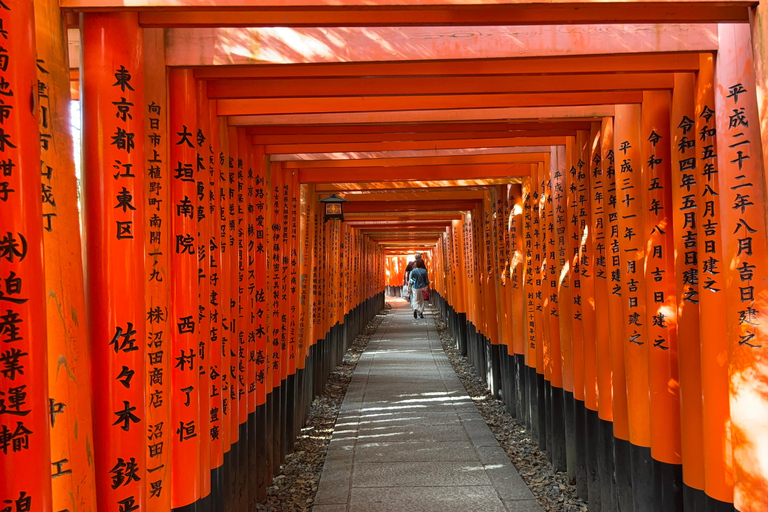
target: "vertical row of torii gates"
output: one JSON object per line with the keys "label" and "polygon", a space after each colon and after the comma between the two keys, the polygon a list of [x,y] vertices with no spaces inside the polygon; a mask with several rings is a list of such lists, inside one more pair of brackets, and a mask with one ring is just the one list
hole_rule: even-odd
{"label": "vertical row of torii gates", "polygon": [[[348,343],[384,304],[384,291],[401,285],[405,254],[424,252],[439,306],[458,342],[508,407],[526,423],[557,468],[570,472],[593,511],[768,511],[768,259],[765,163],[768,159],[768,7],[755,1],[401,1],[244,0],[207,3],[188,0],[0,0],[0,512],[253,510],[294,441],[310,404]],[[334,192],[345,196],[345,221],[325,221],[317,201]],[[70,107],[80,101],[82,155],[74,155]]]}

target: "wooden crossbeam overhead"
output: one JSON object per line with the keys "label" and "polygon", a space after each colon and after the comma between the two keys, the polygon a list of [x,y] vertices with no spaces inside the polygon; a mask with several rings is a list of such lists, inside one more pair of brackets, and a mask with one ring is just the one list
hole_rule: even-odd
{"label": "wooden crossbeam overhead", "polygon": [[411,212],[440,210],[459,211],[472,210],[479,202],[479,200],[425,200],[427,201],[409,202],[367,201],[345,203],[344,208],[345,213],[350,212]]}
{"label": "wooden crossbeam overhead", "polygon": [[221,116],[228,116],[278,114],[399,111],[405,110],[442,109],[468,109],[504,106],[509,107],[521,107],[603,105],[638,103],[642,102],[642,91],[611,92],[531,93],[509,94],[405,96],[371,96],[328,98],[297,98],[223,99],[217,101],[217,113]]}
{"label": "wooden crossbeam overhead", "polygon": [[483,190],[466,190],[462,189],[442,190],[421,189],[417,190],[399,191],[395,190],[387,192],[359,194],[343,194],[346,199],[354,201],[407,201],[440,200],[474,199],[479,200],[483,198]]}
{"label": "wooden crossbeam overhead", "polygon": [[696,53],[672,53],[638,53],[630,55],[580,55],[561,57],[475,59],[404,62],[358,62],[291,64],[273,64],[214,66],[195,68],[194,73],[198,79],[236,79],[299,78],[304,79],[320,77],[325,78],[339,77],[438,76],[467,75],[475,76],[496,75],[507,75],[511,76],[544,74],[603,73],[685,72],[699,70],[699,59]]}
{"label": "wooden crossbeam overhead", "polygon": [[459,184],[458,180],[453,180],[417,181],[358,183],[341,183],[317,184],[315,187],[316,192],[333,193],[343,193],[377,191],[408,189],[443,188],[469,187],[470,188],[489,185],[498,185],[518,182],[517,178],[496,178],[492,179],[461,179]]}
{"label": "wooden crossbeam overhead", "polygon": [[531,129],[532,130],[486,131],[465,131],[458,132],[454,131],[432,132],[400,133],[327,134],[309,135],[263,135],[251,136],[252,144],[262,144],[272,146],[290,144],[319,144],[352,143],[389,142],[462,140],[471,139],[505,139],[519,137],[559,137],[575,135],[575,130],[554,129],[550,130],[543,129],[539,130]]}
{"label": "wooden crossbeam overhead", "polygon": [[401,134],[442,133],[451,134],[455,132],[471,133],[478,132],[526,132],[530,130],[560,130],[569,131],[582,129],[587,131],[590,127],[590,122],[570,121],[555,121],[543,120],[538,122],[500,122],[478,123],[465,122],[445,123],[402,124],[348,125],[326,125],[320,126],[314,125],[292,126],[254,126],[246,128],[246,134],[253,136],[255,143],[271,143],[266,139],[257,141],[255,137],[280,137],[291,136],[328,137],[329,140],[318,140],[314,142],[324,142],[340,140],[336,136],[353,135],[374,135]]}
{"label": "wooden crossbeam overhead", "polygon": [[542,119],[557,120],[598,120],[603,117],[613,117],[615,108],[613,104],[592,104],[594,105],[534,107],[475,108],[470,109],[448,108],[439,110],[375,111],[336,113],[318,113],[266,115],[262,114],[230,116],[228,120],[229,126],[280,125],[300,125],[353,124],[370,123],[374,124],[387,123],[425,123],[444,122],[516,120],[529,121]]}
{"label": "wooden crossbeam overhead", "polygon": [[166,30],[166,56],[168,65],[186,67],[229,65],[325,63],[342,62],[400,62],[472,59],[481,56],[486,59],[591,55],[631,55],[635,53],[716,51],[718,45],[717,24],[679,24],[669,22],[662,24],[572,25],[566,30],[557,25],[451,27],[403,27],[241,28],[222,27],[214,28],[180,28]]}
{"label": "wooden crossbeam overhead", "polygon": [[214,80],[208,81],[208,94],[211,99],[264,98],[369,96],[453,94],[471,94],[605,91],[632,90],[669,89],[673,86],[673,74],[664,72],[628,73],[571,74],[559,75],[555,78],[549,74],[533,75],[486,75],[482,81],[471,75],[456,75],[347,78],[309,78]]}
{"label": "wooden crossbeam overhead", "polygon": [[486,154],[474,154],[404,158],[345,160],[315,161],[297,161],[283,162],[282,166],[286,169],[295,168],[307,169],[316,168],[344,167],[348,168],[373,167],[402,167],[448,165],[464,165],[526,163],[533,163],[545,161],[550,157],[548,152],[528,153]]}
{"label": "wooden crossbeam overhead", "polygon": [[381,168],[364,167],[318,168],[299,169],[299,182],[304,183],[376,182],[417,180],[421,181],[433,179],[452,180],[459,180],[467,178],[493,178],[504,177],[509,178],[529,175],[531,171],[531,164],[487,164],[483,165],[436,165],[387,168],[385,173]]}
{"label": "wooden crossbeam overhead", "polygon": [[550,152],[550,146],[520,146],[514,147],[502,146],[500,147],[492,147],[445,149],[375,151],[316,153],[302,153],[274,154],[270,157],[272,161],[293,162],[300,162],[352,160],[359,161],[375,159],[382,160],[410,158],[426,158],[460,156],[502,155],[517,154],[546,153]]}
{"label": "wooden crossbeam overhead", "polygon": [[363,151],[425,150],[430,149],[451,149],[501,147],[536,146],[553,145],[565,145],[566,136],[558,137],[524,137],[489,139],[441,140],[408,141],[396,142],[356,142],[338,143],[266,145],[265,150],[266,154],[305,153],[317,153]]}
{"label": "wooden crossbeam overhead", "polygon": [[[675,22],[696,23],[719,22],[744,22],[748,20],[747,8],[755,2],[737,1],[723,2],[701,1],[666,1],[538,2],[474,2],[466,5],[444,2],[409,3],[384,1],[362,2],[350,2],[343,6],[329,6],[321,1],[281,2],[217,2],[214,9],[198,10],[200,3],[194,2],[140,0],[127,4],[134,8],[157,6],[151,11],[141,12],[140,23],[146,27],[187,27],[232,26],[236,27],[273,26],[297,27],[308,26],[348,27],[357,26],[401,26],[490,25],[518,24],[524,25],[591,23],[664,23]],[[75,9],[115,8],[127,5],[116,0],[63,0],[63,6]]]}

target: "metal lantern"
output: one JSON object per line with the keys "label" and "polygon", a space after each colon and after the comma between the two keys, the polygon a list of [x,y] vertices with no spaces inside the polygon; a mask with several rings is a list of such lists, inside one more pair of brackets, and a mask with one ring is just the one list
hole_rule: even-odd
{"label": "metal lantern", "polygon": [[343,203],[350,202],[346,199],[338,197],[334,194],[326,198],[319,200],[319,202],[324,203],[325,209],[324,218],[324,222],[330,219],[339,219],[344,222],[343,207]]}

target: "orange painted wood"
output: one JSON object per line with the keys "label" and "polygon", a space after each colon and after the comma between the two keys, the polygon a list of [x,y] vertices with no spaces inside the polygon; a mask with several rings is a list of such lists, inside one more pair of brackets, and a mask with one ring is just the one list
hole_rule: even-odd
{"label": "orange painted wood", "polygon": [[489,164],[472,166],[452,165],[418,166],[391,168],[387,168],[384,176],[374,168],[302,168],[299,172],[300,183],[327,183],[400,180],[408,179],[417,180],[428,180],[436,178],[455,179],[460,179],[468,174],[473,177],[521,177],[527,174],[529,165],[523,164]]}
{"label": "orange painted wood", "polygon": [[672,201],[670,116],[671,96],[670,91],[650,91],[644,93],[641,126],[642,183],[646,249],[644,282],[646,291],[646,321],[648,337],[650,402],[651,406],[651,453],[653,458],[669,464],[681,464],[680,399],[677,335],[677,306],[675,281],[667,277],[674,274],[675,268],[673,247],[680,250],[674,243],[673,232],[668,226],[673,223]]}
{"label": "orange painted wood", "polygon": [[220,121],[215,112],[215,100],[209,102],[210,152],[208,159],[208,167],[213,169],[213,175],[209,175],[209,189],[212,193],[207,213],[211,218],[212,227],[209,236],[208,246],[210,262],[210,272],[207,278],[209,283],[210,345],[210,370],[209,374],[210,386],[210,410],[211,466],[214,470],[224,465],[224,420],[223,401],[225,397],[222,372],[226,373],[223,363],[224,339],[225,335],[224,328],[223,310],[225,298],[223,291],[224,285],[225,245],[224,234],[226,230],[226,203],[222,195],[225,183],[223,179],[222,150],[220,137],[221,129]]}
{"label": "orange painted wood", "polygon": [[612,399],[614,434],[616,438],[626,441],[630,440],[629,433],[628,402],[625,362],[624,318],[622,292],[623,294],[621,251],[618,211],[619,190],[616,179],[616,154],[614,150],[614,122],[612,118],[605,118],[602,123],[601,131],[602,147],[602,158],[605,163],[606,189],[607,206],[606,211],[607,220],[606,229],[608,234],[606,242],[607,250],[607,270],[609,277],[606,284],[608,288],[608,304],[610,335],[610,355],[612,379]]}
{"label": "orange painted wood", "polygon": [[610,162],[605,158],[607,152],[612,146],[612,133],[609,129],[607,119],[599,124],[599,144],[593,149],[590,164],[590,174],[591,230],[594,242],[593,259],[596,338],[596,364],[598,395],[598,417],[605,421],[613,421],[613,374],[611,357],[610,300],[608,260],[611,256],[609,239],[610,233],[608,209],[609,204],[609,180],[607,174]]}
{"label": "orange painted wood", "polygon": [[753,56],[748,26],[721,25],[719,32],[720,51],[717,58],[714,87],[715,91],[718,166],[722,206],[720,217],[724,260],[720,263],[724,273],[725,311],[729,348],[729,380],[734,476],[734,507],[743,512],[764,511],[768,506],[763,489],[768,488],[768,472],[755,453],[759,442],[768,436],[768,399],[756,375],[763,373],[762,366],[768,346],[765,328],[765,298],[768,294],[767,251],[764,234],[766,214],[766,188],[758,106],[754,83]]}
{"label": "orange painted wood", "polygon": [[538,340],[535,320],[536,316],[535,293],[534,287],[535,283],[535,259],[534,246],[537,242],[536,240],[537,234],[534,229],[535,215],[534,209],[538,194],[536,194],[533,182],[535,178],[531,177],[524,177],[522,181],[523,227],[522,233],[524,262],[523,267],[523,280],[522,284],[524,305],[525,331],[525,340],[524,353],[526,366],[536,368],[536,347]]}
{"label": "orange painted wood", "polygon": [[209,81],[209,96],[216,99],[314,97],[375,96],[396,96],[442,94],[476,94],[560,92],[659,89],[672,88],[672,73],[650,73],[626,73],[534,75],[486,75],[483,80],[478,80],[476,75],[461,76],[455,73],[445,76],[335,78],[331,77],[294,79],[288,78],[220,80]]}
{"label": "orange painted wood", "polygon": [[196,137],[198,129],[197,108],[197,86],[190,70],[169,70],[169,90],[174,91],[169,97],[169,116],[171,179],[170,189],[171,209],[171,275],[169,281],[171,292],[169,315],[172,328],[170,354],[173,366],[171,377],[172,392],[169,400],[172,412],[172,441],[171,503],[174,508],[190,505],[201,497],[202,486],[199,472],[201,437],[199,365],[198,271],[199,243],[197,213],[197,162]]}
{"label": "orange painted wood", "polygon": [[[701,301],[701,291],[697,282],[691,283],[692,270],[698,271],[698,252],[704,236],[697,233],[699,212],[698,203],[702,201],[702,196],[696,194],[698,180],[696,169],[686,169],[690,158],[697,159],[697,148],[690,146],[698,142],[695,118],[696,83],[694,74],[676,74],[670,113],[671,143],[671,189],[674,241],[678,247],[674,261],[678,351],[680,392],[681,454],[683,466],[683,480],[690,487],[701,490],[705,489],[704,436],[704,426],[702,422],[702,371],[699,305]],[[688,205],[693,198],[695,207]],[[692,177],[695,183],[690,183]],[[691,240],[691,234],[696,236]]]}
{"label": "orange painted wood", "polygon": [[523,205],[523,193],[521,185],[509,185],[508,189],[511,210],[509,224],[511,244],[511,274],[510,278],[512,289],[512,347],[514,354],[525,354],[525,301],[523,292],[524,272],[524,261],[525,255],[523,225],[524,214]]}
{"label": "orange painted wood", "polygon": [[614,127],[614,148],[616,172],[617,206],[622,287],[622,310],[624,333],[623,338],[626,375],[630,442],[636,446],[651,447],[650,429],[649,370],[649,340],[647,332],[646,298],[643,267],[646,254],[645,239],[645,212],[641,206],[643,193],[641,176],[640,131],[640,106],[619,105]]}
{"label": "orange painted wood", "polygon": [[558,250],[558,265],[559,271],[557,289],[559,310],[560,336],[560,361],[563,378],[563,390],[574,394],[573,337],[573,287],[571,283],[573,270],[573,250],[571,246],[572,234],[571,211],[568,205],[572,201],[569,183],[570,170],[573,164],[575,148],[575,137],[570,137],[564,148],[558,148],[557,155],[558,168],[561,172],[553,181],[553,187],[561,192],[557,197],[555,206],[560,215],[555,218],[556,229],[560,235],[557,240]]}
{"label": "orange painted wood", "polygon": [[[701,353],[701,374],[708,377],[701,380],[702,403],[703,453],[705,468],[705,491],[708,496],[729,503],[733,503],[733,478],[732,447],[730,419],[728,341],[726,319],[722,312],[726,310],[725,273],[713,274],[709,264],[705,273],[704,264],[711,257],[719,261],[724,261],[721,230],[712,224],[719,223],[722,208],[727,207],[721,194],[720,181],[714,171],[718,171],[720,164],[712,150],[717,149],[716,118],[709,113],[715,111],[714,73],[714,55],[701,55],[701,64],[696,83],[695,132],[700,135],[696,142],[697,174],[697,191],[703,207],[697,208],[699,293],[699,331],[711,334],[706,344],[697,339]],[[704,278],[707,288],[700,286]]]}
{"label": "orange painted wood", "polygon": [[[420,165],[441,165],[503,163],[535,163],[546,157],[548,153],[536,153],[503,154],[489,155],[461,155],[418,157],[405,157],[401,158],[345,160],[317,161],[295,161],[282,163],[285,168],[343,167],[396,167]],[[439,177],[436,179],[444,179]]]}
{"label": "orange painted wood", "polygon": [[[78,204],[68,199],[78,196],[70,121],[70,82],[61,12],[56,1],[34,2],[34,23],[37,60],[38,99],[43,201],[42,217],[46,292],[48,371],[48,397],[62,409],[49,426],[52,471],[50,471],[54,510],[71,509],[96,511],[95,473],[88,452],[93,443],[90,367],[92,363],[86,322],[82,321],[86,316],[81,239]],[[7,316],[7,310],[0,305],[0,311]],[[18,53],[10,58],[21,58]]]}
{"label": "orange painted wood", "polygon": [[600,123],[593,123],[591,130],[587,132],[586,145],[583,155],[583,165],[579,172],[579,181],[578,202],[585,201],[583,210],[579,208],[579,217],[581,232],[579,248],[579,264],[580,292],[582,303],[583,325],[583,346],[585,405],[589,411],[598,411],[597,341],[597,333],[595,303],[595,235],[592,226],[592,210],[590,201],[592,193],[590,179],[592,172],[592,163],[600,148]]}
{"label": "orange painted wood", "polygon": [[547,242],[548,246],[547,263],[547,282],[550,300],[547,310],[550,325],[551,369],[551,384],[560,389],[564,388],[561,341],[561,326],[562,322],[560,289],[560,278],[565,260],[564,256],[566,200],[564,185],[566,167],[564,146],[551,148],[548,176],[548,192],[552,202],[547,205]]}
{"label": "orange painted wood", "polygon": [[[108,342],[92,343],[93,359],[99,362],[92,371],[93,385],[100,392],[94,395],[94,455],[99,509],[115,508],[119,502],[142,508],[147,503],[146,474],[147,427],[143,378],[146,360],[144,238],[144,174],[138,171],[144,166],[144,90],[141,31],[135,14],[88,14],[83,17],[81,29],[84,52],[82,64],[83,82],[83,146],[95,148],[84,153],[85,227],[89,338]],[[122,103],[124,98],[128,110],[123,118],[114,102]],[[120,475],[121,486],[115,488],[112,476]],[[163,405],[168,407],[172,397],[164,397]],[[167,425],[172,434],[174,425]]]}
{"label": "orange painted wood", "polygon": [[224,116],[239,116],[275,114],[292,114],[395,111],[431,109],[469,109],[497,107],[581,106],[586,105],[603,105],[621,103],[637,103],[643,98],[639,92],[628,91],[626,92],[583,92],[553,93],[549,92],[509,94],[405,96],[371,96],[328,98],[309,98],[305,97],[252,99],[222,99],[217,102],[218,114]]}
{"label": "orange painted wood", "polygon": [[304,144],[292,144],[270,145],[266,146],[266,154],[312,153],[355,152],[378,151],[386,151],[429,150],[496,147],[513,147],[559,145],[564,143],[564,137],[543,136],[545,137],[521,137],[489,139],[440,140],[422,141],[382,142],[348,143]]}
{"label": "orange painted wood", "polygon": [[696,71],[699,65],[698,56],[694,53],[675,52],[650,54],[641,52],[628,55],[601,54],[597,55],[573,55],[565,57],[530,58],[479,58],[411,61],[397,62],[349,62],[298,64],[287,66],[280,64],[237,65],[200,67],[194,70],[196,78],[207,79],[287,78],[334,77],[366,77],[444,75],[510,75],[594,73],[659,72],[673,72]]}
{"label": "orange painted wood", "polygon": [[568,224],[569,246],[568,255],[571,271],[569,275],[569,287],[571,291],[571,320],[572,324],[571,351],[574,381],[574,399],[584,402],[585,398],[584,351],[584,319],[581,289],[580,262],[579,253],[582,237],[587,224],[583,225],[584,219],[580,218],[580,195],[585,195],[583,187],[586,179],[585,162],[588,158],[584,156],[587,150],[588,132],[579,131],[575,138],[568,165],[568,173],[566,177],[566,183],[569,193],[567,205],[568,209]]}
{"label": "orange painted wood", "polygon": [[199,464],[200,498],[204,499],[211,494],[211,399],[209,391],[211,387],[211,329],[212,325],[210,313],[213,307],[210,303],[211,248],[209,243],[214,227],[210,209],[210,204],[213,187],[211,183],[215,176],[211,158],[211,108],[206,92],[206,82],[195,79],[196,119],[195,147],[198,203],[195,215],[198,222],[197,241],[197,270],[198,274],[197,319],[198,368],[199,404],[200,460]]}
{"label": "orange painted wood", "polygon": [[29,100],[37,98],[36,48],[33,4],[29,2],[15,2],[0,9],[0,18],[6,31],[3,41],[5,64],[0,72],[6,109],[0,133],[0,162],[4,166],[0,178],[0,240],[3,248],[0,252],[0,319],[0,390],[4,411],[0,418],[0,435],[3,440],[0,450],[0,498],[13,510],[52,510],[51,467],[51,450],[49,433],[50,407],[48,393],[48,377],[46,317],[46,289],[43,253],[43,210],[41,206],[41,195],[39,110]]}
{"label": "orange painted wood", "polygon": [[293,142],[292,137],[308,142],[331,142],[341,140],[345,137],[401,137],[407,135],[415,137],[425,134],[432,136],[443,134],[447,137],[454,137],[458,133],[470,135],[500,132],[500,133],[513,132],[529,133],[533,131],[568,131],[588,128],[589,123],[576,121],[551,121],[543,120],[539,122],[525,122],[521,121],[476,123],[472,122],[403,124],[383,125],[357,125],[349,124],[317,126],[313,125],[251,126],[245,131],[254,138],[254,143],[270,143],[274,140],[284,140]]}
{"label": "orange painted wood", "polygon": [[[344,62],[415,61],[473,59],[480,55],[487,59],[518,57],[553,57],[607,54],[619,54],[711,51],[717,48],[717,27],[713,24],[679,25],[666,23],[658,26],[623,24],[574,25],[565,30],[553,25],[515,26],[488,26],[470,29],[453,27],[377,27],[241,28],[224,27],[169,30],[167,42],[169,65],[181,67],[278,63],[282,64]],[[232,51],[232,41],[236,42],[238,51]],[[188,48],[197,48],[191,53]]]}
{"label": "orange painted wood", "polygon": [[[748,2],[732,2],[721,5],[704,2],[680,2],[672,9],[667,1],[656,2],[601,2],[597,4],[582,2],[558,3],[542,2],[537,5],[452,5],[438,9],[419,9],[412,6],[382,10],[348,6],[342,10],[305,7],[299,10],[294,9],[234,10],[241,5],[235,3],[232,10],[166,12],[146,11],[141,14],[141,25],[147,27],[214,27],[219,26],[252,27],[262,26],[301,27],[307,26],[348,27],[436,26],[451,25],[466,26],[598,23],[665,23],[748,22]],[[99,6],[116,7],[108,0],[97,0],[93,3],[82,0],[67,0],[68,7],[86,6],[92,9]],[[146,8],[154,4],[148,1]]]}
{"label": "orange painted wood", "polygon": [[418,122],[431,123],[443,121],[453,122],[460,121],[483,121],[503,119],[540,119],[557,120],[580,119],[596,119],[614,114],[614,107],[610,104],[595,104],[591,105],[534,107],[515,107],[475,108],[464,109],[458,108],[444,108],[437,110],[407,110],[376,112],[376,111],[336,113],[278,114],[266,114],[240,115],[229,118],[229,125],[247,126],[258,125],[266,126],[291,124],[304,125],[380,123],[407,123]]}
{"label": "orange painted wood", "polygon": [[267,292],[268,267],[267,252],[267,241],[268,227],[267,220],[266,183],[267,161],[260,148],[253,148],[258,150],[254,155],[253,163],[254,175],[253,193],[254,219],[254,270],[255,274],[253,308],[253,327],[256,345],[254,368],[256,383],[256,407],[266,404],[267,388],[266,384],[267,366],[268,339],[267,324],[268,301]]}
{"label": "orange painted wood", "polygon": [[170,261],[172,249],[171,226],[171,169],[169,157],[170,136],[168,123],[167,76],[161,30],[149,29],[143,31],[144,41],[144,104],[140,106],[145,111],[144,132],[144,165],[146,208],[144,216],[145,234],[145,263],[144,267],[147,344],[145,390],[147,409],[147,477],[145,481],[147,496],[147,510],[154,512],[167,511],[171,506],[171,447],[174,435],[172,426],[170,401],[172,394],[171,377],[174,360],[169,354],[171,349],[171,330],[175,327],[169,314],[171,273]]}
{"label": "orange painted wood", "polygon": [[552,128],[554,129],[539,129],[495,131],[468,131],[412,132],[352,133],[331,133],[311,135],[254,135],[251,139],[254,144],[267,144],[278,147],[282,145],[301,145],[350,143],[436,141],[449,141],[479,139],[483,140],[524,138],[533,137],[561,137],[575,134],[573,130]]}

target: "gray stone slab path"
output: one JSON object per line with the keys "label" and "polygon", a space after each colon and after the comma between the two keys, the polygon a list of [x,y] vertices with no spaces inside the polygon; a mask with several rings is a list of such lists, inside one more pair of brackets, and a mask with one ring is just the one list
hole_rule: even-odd
{"label": "gray stone slab path", "polygon": [[425,312],[425,319],[414,319],[410,307],[401,298],[388,298],[392,308],[361,356],[341,408],[330,443],[313,510],[319,512],[417,511],[421,512],[480,511],[538,512],[542,510],[482,418],[452,368],[442,348],[430,311]]}

